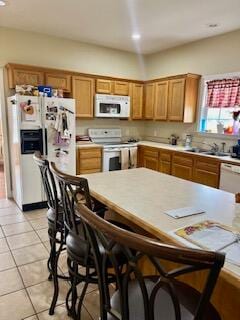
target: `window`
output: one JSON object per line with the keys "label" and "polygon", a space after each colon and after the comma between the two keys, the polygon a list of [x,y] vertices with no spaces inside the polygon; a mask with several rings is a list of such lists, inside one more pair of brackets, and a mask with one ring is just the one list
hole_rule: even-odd
{"label": "window", "polygon": [[204,83],[203,98],[200,123],[200,132],[213,133],[223,134],[228,135],[239,135],[240,133],[240,74],[236,77],[228,77],[214,78],[212,77],[208,80],[205,79]]}

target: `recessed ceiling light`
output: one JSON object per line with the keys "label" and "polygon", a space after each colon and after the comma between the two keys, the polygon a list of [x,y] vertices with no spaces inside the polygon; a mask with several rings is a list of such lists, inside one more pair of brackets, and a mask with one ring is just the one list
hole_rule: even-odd
{"label": "recessed ceiling light", "polygon": [[139,40],[141,37],[142,36],[138,33],[134,33],[136,34],[132,34],[132,39],[135,40]]}
{"label": "recessed ceiling light", "polygon": [[6,2],[4,1],[0,0],[0,6],[5,6],[6,4]]}
{"label": "recessed ceiling light", "polygon": [[208,27],[211,28],[215,28],[219,26],[217,23],[211,23],[213,24],[208,24]]}

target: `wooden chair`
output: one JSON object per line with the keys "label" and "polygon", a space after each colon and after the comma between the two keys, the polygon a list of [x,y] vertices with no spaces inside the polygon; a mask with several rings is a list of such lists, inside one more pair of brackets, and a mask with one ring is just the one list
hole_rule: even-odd
{"label": "wooden chair", "polygon": [[65,280],[69,280],[69,278],[58,274],[58,263],[59,257],[62,251],[66,249],[65,244],[64,229],[63,208],[60,200],[58,196],[56,184],[53,176],[50,170],[48,161],[42,157],[40,152],[36,152],[33,157],[35,162],[39,167],[41,175],[45,193],[47,198],[48,208],[47,214],[48,224],[48,232],[50,244],[50,253],[48,261],[48,268],[50,273],[49,280],[53,279],[54,285],[54,292],[49,312],[50,315],[54,314],[54,311],[56,304],[59,292],[59,288],[58,279],[60,278]]}
{"label": "wooden chair", "polygon": [[[94,214],[103,218],[106,210],[105,206],[91,198],[87,179],[66,174],[57,169],[55,164],[51,162],[50,168],[59,186],[64,212],[65,227],[68,267],[71,282],[71,286],[66,299],[66,303],[69,315],[76,319],[80,319],[81,315],[81,310],[84,297],[89,284],[96,284],[99,282],[95,266],[94,258],[91,249],[91,247],[80,219],[75,213],[75,208],[79,203],[83,204],[91,210]],[[120,248],[116,248],[115,254],[121,267],[125,263],[125,259],[121,259],[121,252]],[[111,283],[116,281],[115,276],[107,271],[106,278],[107,283]],[[85,283],[79,298],[77,295],[77,286],[81,283]],[[123,227],[128,228],[121,224],[117,224]],[[100,251],[102,255],[102,248],[101,246]]]}
{"label": "wooden chair", "polygon": [[[132,320],[219,320],[220,316],[213,306],[209,302],[225,258],[222,253],[184,248],[180,248],[163,244],[158,241],[127,231],[117,227],[96,215],[84,205],[79,205],[76,212],[82,221],[85,232],[91,244],[92,249],[99,281],[100,301],[100,308],[101,320],[119,319]],[[190,286],[181,281],[181,276],[204,270],[208,273],[202,292],[199,292]],[[118,289],[110,299],[108,282],[106,281],[107,269],[106,261],[110,260],[114,268]],[[120,246],[127,262],[125,272],[120,268],[116,258],[115,251],[116,246]],[[154,275],[144,275],[141,266],[141,261],[146,258],[148,262],[155,270]],[[104,255],[99,251],[100,246],[104,248]]]}

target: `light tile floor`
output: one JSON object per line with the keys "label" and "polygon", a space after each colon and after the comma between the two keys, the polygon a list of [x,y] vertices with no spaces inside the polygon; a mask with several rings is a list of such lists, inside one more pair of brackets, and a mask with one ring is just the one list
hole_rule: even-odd
{"label": "light tile floor", "polygon": [[[51,301],[53,290],[53,283],[47,280],[48,278],[47,260],[49,255],[49,246],[47,228],[46,209],[28,212],[23,214],[16,206],[13,202],[6,200],[0,200],[0,320],[45,320],[49,319],[56,320],[61,320],[70,319],[67,315],[65,305],[65,296],[70,284],[66,281],[60,280],[60,293],[54,316],[49,316],[48,311]],[[91,285],[88,290],[85,298],[82,316],[81,320],[98,320],[98,310],[99,300],[97,286]],[[60,257],[59,272],[66,274],[67,270],[66,263],[66,253]]]}

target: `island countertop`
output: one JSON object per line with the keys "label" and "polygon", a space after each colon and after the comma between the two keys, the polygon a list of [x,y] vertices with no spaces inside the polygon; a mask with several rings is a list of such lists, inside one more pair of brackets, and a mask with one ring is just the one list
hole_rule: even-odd
{"label": "island countertop", "polygon": [[[91,195],[103,203],[111,209],[148,232],[162,241],[171,244],[183,246],[186,244],[173,236],[172,231],[207,219],[221,223],[230,226],[234,226],[235,216],[235,199],[234,194],[185,180],[144,168],[96,173],[83,175],[88,179]],[[223,320],[239,319],[240,315],[239,305],[240,289],[240,267],[226,261],[222,270],[216,287],[214,291],[213,301],[217,308],[220,312]],[[167,210],[180,208],[192,206],[203,209],[206,213],[191,216],[178,219],[173,218],[164,213]],[[197,280],[193,280],[195,284],[200,282],[201,276]]]}

